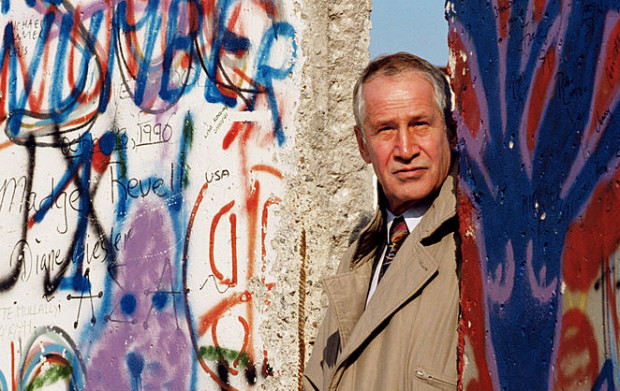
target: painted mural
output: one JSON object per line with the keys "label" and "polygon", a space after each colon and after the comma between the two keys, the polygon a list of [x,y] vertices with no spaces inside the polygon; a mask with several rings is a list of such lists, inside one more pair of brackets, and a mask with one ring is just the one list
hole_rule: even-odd
{"label": "painted mural", "polygon": [[0,198],[0,390],[68,389],[73,390],[191,390],[248,389],[277,372],[257,332],[275,282],[269,265],[276,255],[270,244],[278,220],[275,212],[284,192],[282,156],[295,139],[290,126],[296,98],[293,86],[298,53],[292,12],[276,0],[79,0],[0,0]]}
{"label": "painted mural", "polygon": [[465,390],[611,390],[620,388],[620,317],[620,247],[620,3],[616,0],[505,0],[475,1],[449,0],[446,9],[450,27],[449,40],[452,54],[451,71],[457,100],[460,159],[460,207],[463,258],[460,387]]}

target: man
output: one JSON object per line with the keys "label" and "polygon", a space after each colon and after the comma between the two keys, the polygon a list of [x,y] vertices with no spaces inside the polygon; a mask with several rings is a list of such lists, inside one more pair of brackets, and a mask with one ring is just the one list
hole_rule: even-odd
{"label": "man", "polygon": [[380,188],[380,204],[376,215],[345,255],[336,275],[323,281],[330,303],[305,372],[304,387],[308,390],[417,390],[456,389],[459,298],[456,234],[458,226],[456,214],[456,172],[454,154],[455,136],[451,118],[449,86],[441,71],[424,60],[406,53],[398,53],[376,59],[368,65],[359,78],[354,90],[355,134],[362,159],[373,166]]}

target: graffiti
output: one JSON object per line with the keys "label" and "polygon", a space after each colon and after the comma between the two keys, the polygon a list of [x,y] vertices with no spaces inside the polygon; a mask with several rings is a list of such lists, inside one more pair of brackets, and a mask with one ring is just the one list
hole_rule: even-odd
{"label": "graffiti", "polygon": [[[41,29],[29,63],[27,53],[20,56],[14,53],[22,44],[12,22],[7,23],[4,30],[0,67],[3,71],[1,88],[5,100],[1,114],[7,117],[8,132],[13,140],[24,142],[26,135],[36,130],[39,138],[52,134],[57,126],[64,133],[88,127],[100,113],[105,112],[110,102],[114,69],[107,68],[117,62],[125,94],[144,111],[155,114],[164,112],[199,85],[200,68],[207,74],[203,97],[210,103],[222,103],[229,107],[236,107],[242,102],[242,110],[254,110],[259,100],[265,99],[272,114],[275,135],[280,144],[285,141],[279,109],[273,89],[274,81],[284,79],[292,70],[295,53],[294,30],[289,23],[277,21],[279,11],[275,5],[263,2],[227,0],[218,2],[170,1],[149,0],[148,2],[122,1],[115,6],[112,2],[87,6],[80,4],[74,8],[68,2],[59,6],[34,3],[33,7],[43,14],[40,20]],[[262,14],[270,22],[261,36],[243,37],[243,31],[258,15]],[[269,65],[273,58],[271,51],[284,41],[290,46],[288,56],[280,59],[282,63],[280,69]],[[53,80],[47,80],[42,74],[49,62],[53,64]],[[32,120],[27,132],[22,122]],[[248,75],[246,69],[253,70],[254,75]]]}
{"label": "graffiti", "polygon": [[284,189],[278,155],[290,136],[291,84],[297,57],[295,29],[287,20],[288,12],[279,2],[248,0],[169,0],[81,2],[39,1],[13,2],[4,0],[0,8],[0,125],[5,129],[0,139],[0,236],[0,345],[8,354],[0,354],[0,388],[5,389],[43,389],[63,384],[69,389],[247,389],[275,373],[258,332],[274,283],[269,277],[270,245],[278,219],[273,215]]}
{"label": "graffiti", "polygon": [[[201,297],[201,290],[213,291],[224,294],[225,298],[215,306],[203,312],[194,324],[188,317],[188,326],[192,329],[193,343],[201,368],[213,378],[224,388],[230,377],[240,375],[240,369],[244,374],[247,386],[257,383],[259,374],[264,377],[272,374],[272,368],[268,361],[267,352],[263,350],[261,359],[249,346],[254,346],[251,330],[256,314],[254,299],[252,293],[246,289],[238,289],[240,274],[250,281],[255,274],[258,255],[255,241],[249,242],[246,249],[247,262],[240,266],[238,259],[237,231],[238,227],[237,215],[244,210],[248,215],[247,226],[243,228],[248,231],[251,237],[258,239],[257,232],[259,223],[261,228],[260,244],[262,264],[260,282],[267,290],[271,290],[273,283],[268,283],[265,276],[266,256],[266,230],[269,224],[269,208],[281,201],[277,198],[263,195],[257,174],[251,180],[250,192],[244,194],[245,199],[241,206],[233,200],[222,206],[219,210],[212,208],[205,208],[205,198],[209,190],[209,183],[205,183],[192,211],[188,226],[184,252],[184,289],[186,297],[186,312],[192,315],[199,306],[195,291]],[[209,242],[209,274],[201,278],[189,275],[190,261],[198,258],[190,256],[192,237],[201,230],[198,221],[211,222],[210,226],[201,229],[208,232]],[[234,351],[219,349],[222,330],[238,329],[244,336]],[[230,240],[230,258],[222,260],[215,257],[215,246],[227,240],[217,240],[217,234],[226,235]],[[250,171],[280,179],[283,175],[271,166],[254,165]],[[212,217],[198,219],[205,209],[207,213],[213,213]],[[259,205],[263,205],[260,220],[258,215]],[[218,360],[212,360],[217,354]]]}
{"label": "graffiti", "polygon": [[463,263],[462,286],[461,359],[461,387],[466,390],[487,389],[616,389],[620,384],[618,358],[620,327],[617,309],[620,242],[618,185],[620,181],[620,73],[618,67],[620,28],[618,3],[613,1],[496,1],[476,3],[452,0],[447,7],[453,60],[450,66],[459,109],[456,115],[459,135],[461,182],[460,205]]}
{"label": "graffiti", "polygon": [[[69,335],[61,329],[56,327],[44,327],[39,331],[33,334],[29,343],[26,348],[27,353],[19,367],[18,382],[12,384],[12,389],[36,390],[43,389],[47,386],[57,386],[58,382],[62,382],[66,390],[83,390],[85,379],[84,363],[77,353],[76,345]],[[11,361],[15,359],[15,347],[11,343]],[[8,390],[6,380],[2,378],[3,388]]]}

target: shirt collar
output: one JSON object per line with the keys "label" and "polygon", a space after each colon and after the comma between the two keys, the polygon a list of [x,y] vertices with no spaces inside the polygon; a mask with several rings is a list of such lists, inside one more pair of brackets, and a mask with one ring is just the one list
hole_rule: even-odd
{"label": "shirt collar", "polygon": [[403,216],[409,232],[413,231],[429,208],[432,202],[424,201],[413,206],[407,210],[401,215],[394,215],[390,210],[386,208],[387,213],[386,218],[387,223],[386,228],[387,241],[389,242],[389,232],[394,220],[399,216]]}

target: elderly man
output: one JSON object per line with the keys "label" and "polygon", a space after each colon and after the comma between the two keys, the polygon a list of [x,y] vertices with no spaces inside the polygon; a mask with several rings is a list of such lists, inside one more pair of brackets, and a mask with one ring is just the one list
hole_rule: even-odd
{"label": "elderly man", "polygon": [[372,165],[379,184],[379,208],[374,218],[346,253],[336,275],[324,281],[330,303],[305,372],[304,383],[305,390],[419,390],[456,389],[459,301],[457,237],[455,158],[452,151],[456,141],[451,119],[449,87],[441,71],[424,60],[405,52],[374,59],[363,71],[354,89],[353,103],[356,122],[355,133],[362,160]]}

